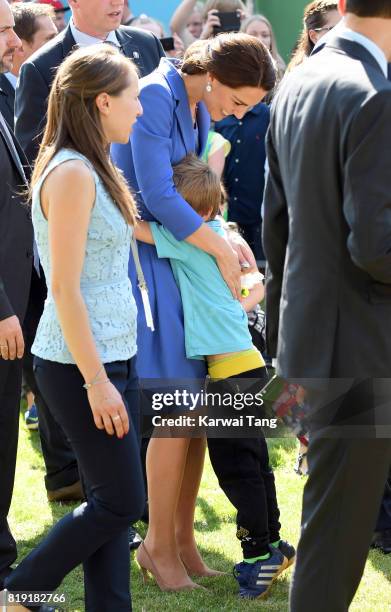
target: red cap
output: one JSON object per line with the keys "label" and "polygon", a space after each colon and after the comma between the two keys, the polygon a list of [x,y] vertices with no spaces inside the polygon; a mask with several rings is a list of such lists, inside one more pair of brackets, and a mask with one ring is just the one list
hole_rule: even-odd
{"label": "red cap", "polygon": [[37,3],[46,4],[51,5],[55,11],[56,12],[65,11],[63,12],[70,10],[69,6],[65,7],[64,6],[60,0],[36,0]]}

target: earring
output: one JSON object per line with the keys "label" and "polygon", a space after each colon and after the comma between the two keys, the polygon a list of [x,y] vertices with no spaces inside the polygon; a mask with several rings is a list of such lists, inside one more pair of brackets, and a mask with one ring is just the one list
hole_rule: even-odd
{"label": "earring", "polygon": [[210,83],[209,82],[206,86],[206,89],[207,93],[211,93],[212,91],[212,87]]}

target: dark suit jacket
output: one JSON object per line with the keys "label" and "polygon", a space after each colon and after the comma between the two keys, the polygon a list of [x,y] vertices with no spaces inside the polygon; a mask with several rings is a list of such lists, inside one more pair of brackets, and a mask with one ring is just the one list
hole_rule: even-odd
{"label": "dark suit jacket", "polygon": [[[35,53],[23,64],[16,93],[15,110],[15,133],[31,165],[36,157],[46,120],[47,101],[54,76],[58,67],[76,45],[69,26],[65,30]],[[123,52],[126,56],[133,59],[139,70],[141,76],[145,76],[156,68],[164,52],[157,38],[149,32],[134,28],[122,26],[115,32]]]}
{"label": "dark suit jacket", "polygon": [[[0,124],[0,274],[0,320],[16,314],[22,324],[24,318],[28,299],[33,258],[33,233],[30,215],[30,209],[25,202],[25,198],[21,197],[20,192],[26,188],[19,161],[15,159],[3,133],[3,129]],[[15,139],[13,139],[21,160],[23,158],[23,153]]]}
{"label": "dark suit jacket", "polygon": [[324,50],[311,58],[284,79],[274,101],[267,144],[270,172],[266,189],[264,213],[264,248],[268,263],[267,286],[267,336],[269,355],[278,357],[278,371],[282,376],[296,378],[357,377],[389,377],[391,360],[391,87],[373,56],[361,45],[337,37],[328,42]]}
{"label": "dark suit jacket", "polygon": [[15,96],[15,92],[14,88],[4,74],[0,74],[0,111],[12,131],[14,128],[14,112]]}

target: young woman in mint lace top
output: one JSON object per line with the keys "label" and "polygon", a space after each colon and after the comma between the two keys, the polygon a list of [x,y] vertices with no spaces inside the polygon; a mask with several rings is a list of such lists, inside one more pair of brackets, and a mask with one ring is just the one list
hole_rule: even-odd
{"label": "young woman in mint lace top", "polygon": [[7,579],[6,588],[11,592],[51,592],[58,588],[66,574],[83,562],[86,599],[85,608],[87,612],[126,612],[130,611],[128,526],[140,517],[144,506],[144,492],[135,432],[129,426],[128,406],[123,396],[127,383],[134,375],[134,358],[136,351],[136,308],[128,275],[128,260],[136,208],[124,180],[109,159],[109,145],[113,142],[127,143],[132,126],[142,111],[138,96],[138,78],[133,64],[112,47],[103,44],[76,51],[60,66],[49,98],[48,121],[43,141],[32,178],[32,213],[38,249],[48,286],[48,295],[33,347],[37,382],[48,405],[69,439],[77,458],[85,486],[87,502],[60,520],[44,540],[18,566]]}

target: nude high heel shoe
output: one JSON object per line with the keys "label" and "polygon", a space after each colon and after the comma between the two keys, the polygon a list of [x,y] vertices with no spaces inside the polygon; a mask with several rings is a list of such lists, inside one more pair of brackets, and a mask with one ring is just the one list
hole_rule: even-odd
{"label": "nude high heel shoe", "polygon": [[160,575],[148,551],[144,542],[142,542],[136,553],[136,559],[140,567],[142,574],[143,584],[146,585],[150,574],[153,576],[161,591],[170,592],[175,592],[188,590],[201,589],[207,590],[202,586],[197,584],[190,580],[190,582],[182,585],[170,586],[166,584]]}

